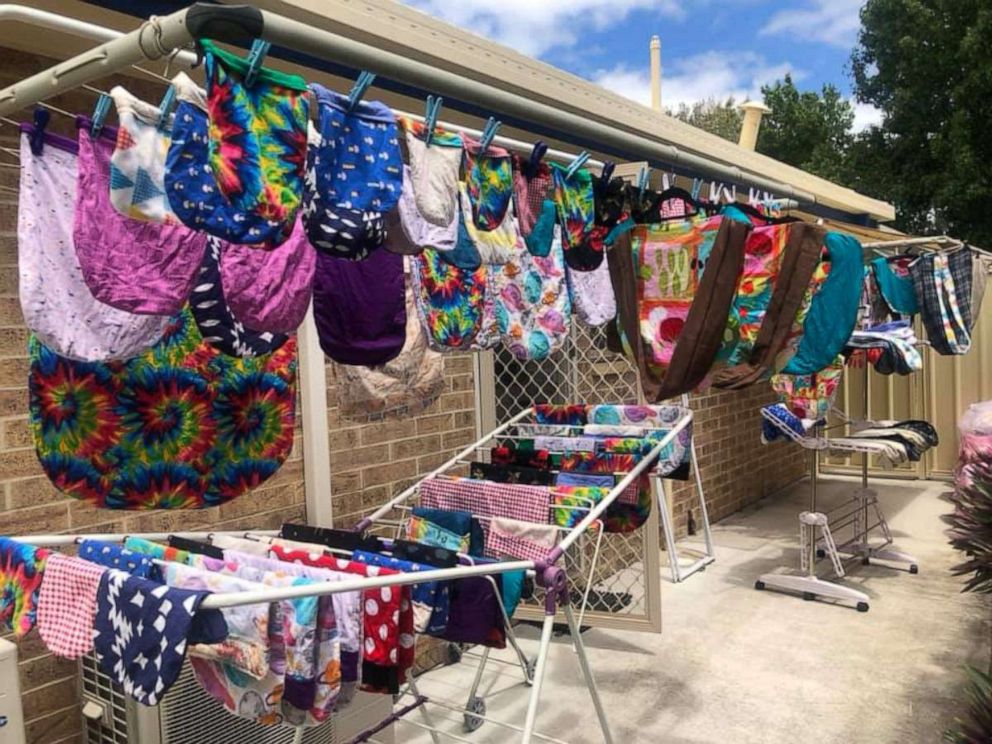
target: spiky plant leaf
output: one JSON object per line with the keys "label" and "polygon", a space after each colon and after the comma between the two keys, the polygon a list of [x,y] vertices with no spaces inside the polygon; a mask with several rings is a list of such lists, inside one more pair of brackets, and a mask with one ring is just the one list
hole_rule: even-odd
{"label": "spiky plant leaf", "polygon": [[968,672],[970,680],[967,688],[968,712],[966,717],[957,719],[954,727],[944,733],[943,740],[949,744],[988,744],[992,739],[992,675],[980,671],[969,667]]}

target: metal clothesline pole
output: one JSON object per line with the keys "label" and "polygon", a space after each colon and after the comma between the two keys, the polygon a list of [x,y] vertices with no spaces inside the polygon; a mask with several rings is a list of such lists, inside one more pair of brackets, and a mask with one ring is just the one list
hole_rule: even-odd
{"label": "metal clothesline pole", "polygon": [[657,167],[680,166],[723,181],[754,186],[800,202],[816,204],[815,195],[788,184],[686,151],[675,146],[615,128],[610,125],[507,91],[492,87],[451,72],[262,10],[246,6],[196,5],[143,23],[139,28],[0,91],[0,115],[5,115],[148,59],[160,59],[200,37],[211,37],[218,41],[247,46],[255,37],[302,53],[374,72],[400,82],[482,107],[589,142],[631,160],[646,160]]}

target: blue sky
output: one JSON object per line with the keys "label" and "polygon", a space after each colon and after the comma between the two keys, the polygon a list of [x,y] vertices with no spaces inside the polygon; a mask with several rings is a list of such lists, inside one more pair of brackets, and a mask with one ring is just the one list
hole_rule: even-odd
{"label": "blue sky", "polygon": [[[760,86],[790,72],[799,87],[817,89],[830,82],[850,96],[849,57],[858,35],[860,0],[402,0],[409,5],[596,82],[616,92],[645,103],[649,102],[648,71],[648,45],[652,33],[661,36],[663,47],[663,104],[669,106],[714,97],[757,98]],[[857,129],[879,120],[873,108],[855,103]]]}

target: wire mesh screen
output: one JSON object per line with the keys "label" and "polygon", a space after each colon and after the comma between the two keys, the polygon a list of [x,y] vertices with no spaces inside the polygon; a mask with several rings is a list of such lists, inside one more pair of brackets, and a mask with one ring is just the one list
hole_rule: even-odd
{"label": "wire mesh screen", "polygon": [[498,420],[503,421],[535,402],[564,403],[576,402],[595,403],[638,403],[638,381],[636,368],[622,355],[607,350],[605,327],[592,328],[576,322],[572,324],[568,340],[560,351],[541,361],[520,361],[502,345],[495,352],[495,408]]}
{"label": "wire mesh screen", "polygon": [[[597,532],[586,535],[566,554],[565,563],[572,589],[574,607],[587,607],[582,620],[583,625],[660,630],[659,522],[656,507],[649,520],[641,529],[629,534],[603,534],[600,542]],[[501,423],[534,402],[564,403],[638,403],[639,386],[636,368],[624,356],[607,350],[605,328],[594,328],[575,322],[563,349],[542,361],[520,361],[502,346],[495,353],[494,390],[497,421]],[[542,612],[543,596],[536,596],[533,602],[517,611],[520,616],[536,619]]]}

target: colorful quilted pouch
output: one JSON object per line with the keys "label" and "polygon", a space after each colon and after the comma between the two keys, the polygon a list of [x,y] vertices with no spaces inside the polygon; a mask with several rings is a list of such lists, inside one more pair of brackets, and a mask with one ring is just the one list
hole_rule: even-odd
{"label": "colorful quilted pouch", "polygon": [[360,101],[350,108],[348,97],[329,90],[314,82],[310,87],[317,101],[319,140],[313,163],[317,178],[316,187],[325,203],[353,209],[387,212],[397,204],[402,188],[403,168],[398,139],[398,130],[392,110],[382,102]]}
{"label": "colorful quilted pouch", "polygon": [[582,167],[569,176],[567,167],[554,163],[551,165],[554,188],[554,196],[558,217],[558,221],[562,228],[562,237],[565,260],[569,266],[578,271],[590,271],[598,267],[604,258],[603,241],[607,230],[597,240],[594,232],[595,210],[595,199],[592,173]]}
{"label": "colorful quilted pouch", "polygon": [[533,256],[521,246],[504,265],[491,267],[492,279],[495,283],[496,317],[503,343],[516,358],[523,360],[541,360],[558,350],[567,341],[571,320],[572,308],[565,275],[565,265],[560,242],[552,246],[549,256],[543,258]]}
{"label": "colorful quilted pouch", "polygon": [[421,322],[431,348],[440,351],[450,351],[468,347],[476,337],[482,324],[488,272],[482,266],[473,271],[460,269],[444,260],[438,252],[428,248],[418,256],[411,257],[411,277],[414,284],[414,297]]}
{"label": "colorful quilted pouch", "polygon": [[102,507],[120,509],[204,508],[229,501],[273,476],[288,456],[293,444],[296,395],[296,342],[292,338],[270,355],[244,360],[224,355],[202,339],[191,313],[187,309],[173,318],[161,340],[150,350],[124,363],[76,362],[56,354],[33,337],[29,343],[29,421],[39,462],[51,481],[66,494]]}
{"label": "colorful quilted pouch", "polygon": [[181,223],[169,204],[164,185],[166,158],[170,143],[170,126],[160,126],[161,113],[160,109],[137,98],[121,86],[115,86],[109,93],[116,106],[119,125],[115,147],[111,160],[110,183],[110,201],[120,214],[133,219],[175,225]]}
{"label": "colorful quilted pouch", "polygon": [[243,80],[250,67],[247,61],[206,41],[201,41],[205,56],[206,93],[209,122],[209,162],[218,188],[227,201],[256,219],[287,226],[283,233],[290,233],[301,202],[307,151],[307,126],[309,115],[308,88],[303,78],[262,67],[250,87]]}
{"label": "colorful quilted pouch", "polygon": [[173,79],[176,92],[177,106],[173,121],[172,138],[166,158],[165,187],[170,206],[180,220],[188,227],[205,232],[232,243],[268,248],[281,243],[290,237],[294,225],[294,221],[264,218],[228,200],[219,189],[210,163],[210,127],[205,93],[183,72]]}
{"label": "colorful quilted pouch", "polygon": [[507,150],[490,145],[483,154],[479,142],[470,138],[463,133],[462,137],[465,155],[464,166],[468,196],[471,206],[472,221],[475,228],[484,232],[492,231],[501,227],[507,214],[513,192],[512,160]]}

